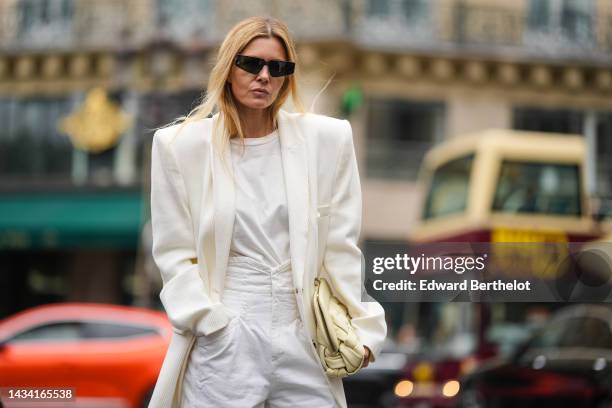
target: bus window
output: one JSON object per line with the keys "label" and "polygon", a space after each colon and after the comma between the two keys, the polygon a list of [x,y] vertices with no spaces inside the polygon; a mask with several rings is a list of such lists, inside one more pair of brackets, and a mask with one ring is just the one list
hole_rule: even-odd
{"label": "bus window", "polygon": [[474,156],[473,154],[468,156],[456,159],[445,164],[436,169],[433,175],[430,188],[428,192],[423,217],[425,219],[438,217],[465,211],[468,197],[470,176]]}
{"label": "bus window", "polygon": [[508,213],[534,213],[579,216],[581,212],[579,171],[577,164],[553,164],[506,161],[502,163],[493,204],[493,210]]}

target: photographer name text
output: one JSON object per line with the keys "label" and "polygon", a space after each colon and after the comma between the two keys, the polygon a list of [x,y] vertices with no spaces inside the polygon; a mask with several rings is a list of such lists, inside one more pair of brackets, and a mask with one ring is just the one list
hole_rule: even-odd
{"label": "photographer name text", "polygon": [[514,280],[507,282],[499,280],[484,282],[474,279],[467,279],[457,282],[441,282],[434,280],[422,279],[418,281],[419,282],[405,279],[395,282],[387,282],[379,279],[373,281],[373,288],[378,291],[458,291],[531,291],[531,282]]}

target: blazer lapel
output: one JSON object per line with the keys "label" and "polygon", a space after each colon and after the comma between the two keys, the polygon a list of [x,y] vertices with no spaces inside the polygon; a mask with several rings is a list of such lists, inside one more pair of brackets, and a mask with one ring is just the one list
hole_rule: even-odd
{"label": "blazer lapel", "polygon": [[[230,147],[228,145],[224,152],[217,151],[217,147],[214,142],[210,150],[211,155],[210,159],[213,164],[212,169],[214,204],[214,223],[215,227],[214,231],[215,241],[215,272],[213,275],[216,279],[213,285],[213,290],[216,289],[218,295],[223,289],[233,230],[235,215],[235,189],[231,153]],[[213,136],[219,140],[221,134],[214,134],[214,128],[216,121],[213,125]],[[223,123],[219,123],[219,125],[216,129],[221,133],[223,128]],[[225,164],[221,161],[221,157],[224,158]],[[221,117],[217,113],[217,121]]]}
{"label": "blazer lapel", "polygon": [[[295,288],[302,288],[302,283],[305,266],[305,255],[308,236],[309,188],[306,143],[300,130],[287,112],[280,110],[278,114],[278,127],[281,149],[281,154],[288,208],[291,263]],[[213,143],[210,160],[213,164],[213,178],[215,234],[215,286],[220,292],[223,287],[233,231],[235,216],[235,188],[233,176],[231,153],[229,146],[223,154],[229,169],[226,169],[221,161],[221,154]],[[223,129],[221,122],[218,129]]]}
{"label": "blazer lapel", "polygon": [[294,287],[301,289],[305,267],[305,259],[308,236],[308,218],[310,201],[306,142],[303,135],[288,112],[280,110],[278,114],[278,126],[281,148],[282,161],[288,205],[291,264],[293,275]]}

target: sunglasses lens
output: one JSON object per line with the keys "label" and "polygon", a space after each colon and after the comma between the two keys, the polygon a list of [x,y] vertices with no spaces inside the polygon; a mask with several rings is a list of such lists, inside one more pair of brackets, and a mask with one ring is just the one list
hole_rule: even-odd
{"label": "sunglasses lens", "polygon": [[250,73],[254,74],[258,74],[261,70],[265,62],[264,60],[255,57],[243,56],[239,55],[236,59],[236,65],[241,68]]}
{"label": "sunglasses lens", "polygon": [[270,75],[274,77],[284,76],[292,74],[294,70],[294,63],[287,61],[270,61],[269,64]]}

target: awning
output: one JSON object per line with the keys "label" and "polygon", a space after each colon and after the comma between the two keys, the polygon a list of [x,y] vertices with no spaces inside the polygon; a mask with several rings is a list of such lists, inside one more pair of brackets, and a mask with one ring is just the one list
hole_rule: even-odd
{"label": "awning", "polygon": [[4,193],[0,195],[0,249],[65,248],[108,248],[137,249],[143,216],[143,200],[140,192],[88,192],[46,193]]}

